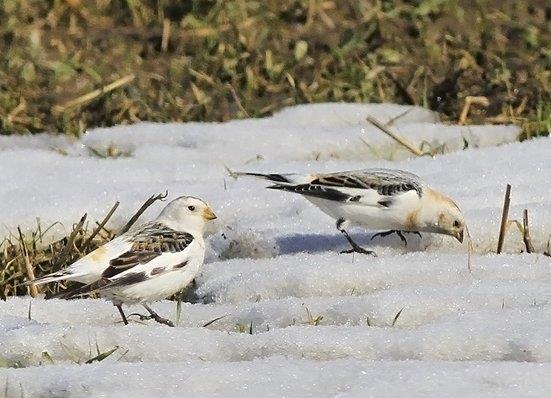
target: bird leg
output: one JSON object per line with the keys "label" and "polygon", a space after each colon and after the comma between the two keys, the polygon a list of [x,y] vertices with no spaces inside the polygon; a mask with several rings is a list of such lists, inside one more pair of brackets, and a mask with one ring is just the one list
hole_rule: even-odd
{"label": "bird leg", "polygon": [[420,232],[416,231],[410,231],[392,230],[388,230],[390,231],[381,232],[377,233],[372,236],[371,240],[378,236],[383,237],[385,237],[394,233],[396,233],[400,238],[404,244],[406,247],[407,245],[407,241],[404,235],[402,234],[407,233],[412,233],[417,234],[421,239],[421,236]]}
{"label": "bird leg", "polygon": [[337,229],[343,234],[352,247],[352,249],[347,250],[343,250],[340,252],[341,254],[346,253],[354,253],[354,252],[376,256],[378,255],[373,251],[368,250],[364,249],[354,242],[345,229],[346,225],[347,225],[347,221],[343,219],[338,219],[336,225]]}
{"label": "bird leg", "polygon": [[127,325],[128,325],[128,321],[126,316],[123,310],[121,305],[119,304],[120,305],[115,304],[122,318],[124,324]]}
{"label": "bird leg", "polygon": [[167,325],[167,326],[174,327],[174,326],[173,322],[168,319],[161,317],[146,304],[142,304],[145,309],[150,313],[150,316],[145,317],[141,316],[139,317],[142,319],[154,319],[156,322]]}

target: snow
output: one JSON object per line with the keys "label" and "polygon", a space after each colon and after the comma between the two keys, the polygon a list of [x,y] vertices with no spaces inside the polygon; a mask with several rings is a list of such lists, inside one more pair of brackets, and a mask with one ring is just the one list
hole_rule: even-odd
{"label": "snow", "polygon": [[[450,126],[435,122],[436,115],[422,108],[393,105],[361,104],[317,104],[288,109],[270,118],[233,121],[226,123],[151,124],[147,123],[92,130],[80,140],[48,135],[22,136],[0,136],[0,215],[0,235],[5,235],[17,225],[31,229],[35,228],[38,216],[44,228],[60,220],[67,229],[87,211],[91,220],[101,220],[117,199],[122,203],[113,220],[115,226],[121,225],[151,194],[168,190],[173,195],[188,193],[207,197],[219,208],[230,204],[235,211],[235,195],[228,196],[223,183],[230,184],[224,165],[236,168],[299,171],[303,169],[319,170],[343,167],[389,166],[393,164],[387,159],[404,159],[412,155],[364,120],[366,115],[374,115],[383,122],[401,115],[391,126],[414,143],[433,142],[435,147],[445,144],[448,152],[463,148],[463,136],[470,142],[470,147],[495,145],[515,141],[520,129],[513,126]],[[110,150],[121,154],[119,158],[101,158]],[[231,186],[241,194],[247,185]],[[256,182],[247,189],[260,186]]]}
{"label": "snow", "polygon": [[[494,364],[482,362],[382,361],[362,361],[351,359],[342,359],[331,361],[298,360],[281,357],[271,357],[247,362],[238,362],[229,367],[223,364],[198,361],[189,361],[158,364],[97,364],[79,367],[59,365],[51,365],[55,372],[45,372],[40,368],[30,368],[19,371],[21,375],[41,386],[36,391],[38,396],[67,396],[70,390],[70,397],[119,397],[122,390],[126,396],[144,396],[143,385],[147,385],[151,396],[175,397],[188,396],[230,397],[240,396],[285,397],[289,396],[310,397],[358,397],[373,396],[396,397],[413,396],[412,391],[418,391],[421,396],[504,397],[508,396],[539,397],[549,392],[548,388],[541,390],[536,387],[548,383],[550,366],[531,363],[505,362]],[[10,379],[10,391],[19,396],[24,389],[17,385],[18,379]]]}
{"label": "snow", "polygon": [[[506,235],[505,254],[495,255],[505,184],[513,185],[510,218],[520,220],[523,208],[529,209],[532,240],[538,252],[544,251],[551,234],[551,184],[549,179],[551,138],[515,143],[518,129],[511,126],[455,126],[439,123],[434,114],[422,108],[365,104],[321,104],[289,108],[270,118],[222,123],[144,124],[92,130],[80,140],[48,135],[0,138],[0,238],[19,225],[32,230],[38,216],[43,226],[60,221],[66,229],[86,211],[91,221],[102,219],[116,199],[122,205],[108,225],[116,229],[152,194],[169,190],[171,197],[189,193],[206,199],[220,216],[212,230],[206,264],[183,305],[178,328],[137,321],[124,328],[115,309],[104,300],[47,300],[14,297],[0,305],[0,390],[11,396],[160,396],[390,396],[547,396],[551,391],[551,258],[540,254],[520,254],[524,246],[519,232],[513,224]],[[437,189],[453,197],[465,214],[473,240],[472,273],[467,268],[467,246],[443,236],[409,236],[406,248],[396,236],[370,240],[374,231],[353,230],[353,237],[377,251],[378,257],[338,254],[347,245],[330,219],[299,196],[266,190],[262,181],[228,178],[224,165],[236,170],[280,172],[332,171],[370,167],[394,167],[416,172]],[[434,147],[446,144],[444,154],[416,159],[364,120],[368,113],[384,122],[397,117],[391,127],[417,145],[426,140]],[[161,315],[176,319],[176,303],[165,301],[153,305]],[[117,349],[101,362],[83,364],[99,353]],[[143,217],[152,218],[163,204],[157,202]],[[58,238],[64,227],[51,229],[50,239]],[[109,151],[124,155],[116,158],[100,157]],[[127,312],[142,312],[137,306]]]}

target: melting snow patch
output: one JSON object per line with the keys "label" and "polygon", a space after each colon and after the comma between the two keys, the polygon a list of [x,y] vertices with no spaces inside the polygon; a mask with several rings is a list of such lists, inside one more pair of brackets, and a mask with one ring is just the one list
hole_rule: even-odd
{"label": "melting snow patch", "polygon": [[[45,227],[59,220],[63,225],[49,235],[53,240],[87,211],[91,220],[101,220],[116,200],[122,203],[110,225],[120,227],[149,195],[169,190],[172,197],[187,193],[207,199],[220,217],[210,233],[208,258],[191,296],[195,303],[183,303],[180,322],[175,329],[135,319],[124,328],[113,305],[103,300],[82,299],[69,301],[14,298],[0,304],[0,390],[8,396],[167,396],[296,396],[466,396],[545,396],[551,394],[551,257],[520,254],[524,246],[517,228],[509,228],[504,246],[509,254],[494,255],[505,184],[513,185],[510,218],[520,220],[523,208],[529,209],[533,242],[539,252],[544,250],[551,234],[551,138],[514,142],[519,129],[512,126],[452,126],[439,123],[435,114],[422,108],[383,104],[320,104],[288,108],[270,118],[216,123],[157,124],[149,123],[93,130],[78,140],[50,136],[0,137],[0,215],[3,237],[16,227],[33,228],[38,216]],[[467,269],[466,247],[449,238],[427,234],[409,237],[407,248],[396,236],[372,239],[374,231],[352,230],[355,239],[374,248],[379,258],[338,254],[347,244],[330,219],[299,196],[266,190],[262,181],[230,179],[223,165],[237,170],[267,172],[311,172],[383,167],[401,168],[418,174],[430,184],[454,198],[465,213],[474,244],[471,273]],[[416,159],[364,119],[371,114],[410,141],[444,154]],[[176,303],[165,301],[153,305],[160,314],[175,319]],[[142,217],[149,219],[163,205],[158,203]]]}

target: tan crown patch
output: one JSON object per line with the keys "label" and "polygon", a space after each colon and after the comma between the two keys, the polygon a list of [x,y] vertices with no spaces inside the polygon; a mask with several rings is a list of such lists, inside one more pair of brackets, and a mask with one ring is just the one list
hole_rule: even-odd
{"label": "tan crown patch", "polygon": [[444,203],[448,203],[453,206],[459,210],[459,208],[455,202],[453,200],[439,192],[434,190],[430,188],[428,188],[426,194],[433,198],[434,201]]}

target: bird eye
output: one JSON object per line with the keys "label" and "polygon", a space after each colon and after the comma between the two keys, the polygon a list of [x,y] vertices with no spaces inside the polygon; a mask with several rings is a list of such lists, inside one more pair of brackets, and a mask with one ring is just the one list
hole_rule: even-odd
{"label": "bird eye", "polygon": [[453,224],[453,227],[458,228],[459,228],[461,224],[460,221],[456,220],[455,220]]}
{"label": "bird eye", "polygon": [[191,205],[189,207],[188,205],[188,209],[191,211],[194,211],[195,210],[195,206]]}

